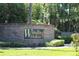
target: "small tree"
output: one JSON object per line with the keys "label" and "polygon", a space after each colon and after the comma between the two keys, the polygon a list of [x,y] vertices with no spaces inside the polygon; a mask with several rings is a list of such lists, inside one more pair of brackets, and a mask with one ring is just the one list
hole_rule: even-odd
{"label": "small tree", "polygon": [[[71,35],[71,36],[73,40],[73,44],[75,48],[75,51],[78,52],[78,48],[79,42],[79,33],[75,33]],[[77,55],[77,54],[76,53],[76,55]]]}

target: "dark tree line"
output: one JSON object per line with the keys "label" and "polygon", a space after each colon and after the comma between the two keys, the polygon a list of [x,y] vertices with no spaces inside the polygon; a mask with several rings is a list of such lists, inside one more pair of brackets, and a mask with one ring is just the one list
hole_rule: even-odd
{"label": "dark tree line", "polygon": [[4,3],[0,4],[0,23],[5,23],[6,20],[8,23],[13,23],[18,22],[16,23],[21,22],[26,22],[27,20],[26,21],[27,13],[29,11],[25,12],[25,5],[24,4],[20,4],[8,3],[6,3],[2,4]]}
{"label": "dark tree line", "polygon": [[51,4],[47,3],[40,3],[36,4],[38,3],[31,4],[27,3],[29,4],[25,3],[3,3],[5,4],[1,3],[0,6],[0,23],[6,23],[4,22],[11,23],[27,23],[29,20],[30,23],[37,24],[50,24],[54,25],[57,29],[61,31],[72,32],[76,31],[79,32],[79,25],[78,27],[79,23],[79,4],[77,3],[49,3]]}

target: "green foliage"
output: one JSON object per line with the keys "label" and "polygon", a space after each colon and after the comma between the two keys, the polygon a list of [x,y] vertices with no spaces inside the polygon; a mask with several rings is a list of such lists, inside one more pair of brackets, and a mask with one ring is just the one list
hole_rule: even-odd
{"label": "green foliage", "polygon": [[6,21],[7,19],[8,23],[13,23],[24,22],[28,21],[25,19],[27,18],[27,14],[28,10],[26,13],[25,9],[25,5],[22,3],[12,3],[14,4],[10,3],[6,3],[4,4],[0,4],[0,23],[5,23],[5,19]]}
{"label": "green foliage", "polygon": [[58,39],[63,40],[64,40],[66,44],[67,44],[71,43],[72,39],[70,36],[58,36]]}
{"label": "green foliage", "polygon": [[23,43],[19,42],[0,42],[0,47],[23,47],[24,46]]}
{"label": "green foliage", "polygon": [[49,42],[46,42],[46,46],[54,47],[63,46],[64,46],[64,40],[53,40]]}
{"label": "green foliage", "polygon": [[73,38],[73,42],[78,42],[79,40],[79,33],[75,33],[70,36]]}
{"label": "green foliage", "polygon": [[40,19],[42,11],[42,7],[41,4],[33,4],[33,19],[38,19],[36,20]]}
{"label": "green foliage", "polygon": [[[49,10],[48,5],[50,4],[41,3],[43,4],[38,3],[40,4],[34,3],[36,4],[32,4],[32,19],[36,21],[39,21],[42,23],[49,23],[49,18],[48,20],[49,16],[48,8]],[[39,23],[40,22],[38,22],[38,23]]]}
{"label": "green foliage", "polygon": [[43,24],[45,23],[41,22],[41,19],[37,19],[39,20],[32,20],[32,24]]}
{"label": "green foliage", "polygon": [[71,36],[73,40],[73,44],[75,48],[75,51],[78,52],[79,40],[79,33],[75,33],[71,35]]}
{"label": "green foliage", "polygon": [[[33,24],[50,24],[48,23],[52,24],[57,28],[59,29],[57,30],[69,32],[74,32],[76,30],[78,32],[79,32],[78,28],[79,28],[78,24],[79,26],[79,19],[78,21],[79,17],[79,4],[77,3],[75,4],[71,3],[73,4],[65,3],[58,3],[60,4],[56,3],[58,4],[54,3],[49,3],[51,4],[45,3],[38,3],[40,4],[36,3],[34,4],[32,4],[32,16]],[[1,3],[0,6],[0,23],[5,23],[6,19],[8,22],[9,23],[23,23],[21,22],[26,23],[27,23],[27,19],[28,21],[30,17],[29,16],[29,11],[28,7],[29,9],[29,4],[25,3],[12,3],[14,4],[10,3]]]}

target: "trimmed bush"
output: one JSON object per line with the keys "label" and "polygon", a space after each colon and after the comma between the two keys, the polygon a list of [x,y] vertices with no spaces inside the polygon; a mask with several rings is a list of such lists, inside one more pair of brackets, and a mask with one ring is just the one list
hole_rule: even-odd
{"label": "trimmed bush", "polygon": [[64,46],[64,40],[53,40],[49,42],[46,42],[46,46],[53,47]]}

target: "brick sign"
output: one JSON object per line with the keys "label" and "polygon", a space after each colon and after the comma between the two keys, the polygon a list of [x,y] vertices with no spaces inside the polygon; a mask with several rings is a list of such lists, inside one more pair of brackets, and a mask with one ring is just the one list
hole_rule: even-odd
{"label": "brick sign", "polygon": [[43,37],[43,35],[44,29],[25,29],[24,34],[25,32],[24,37],[26,39],[42,39]]}

